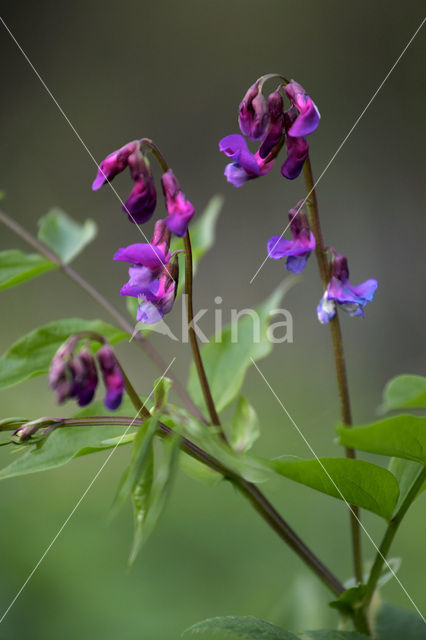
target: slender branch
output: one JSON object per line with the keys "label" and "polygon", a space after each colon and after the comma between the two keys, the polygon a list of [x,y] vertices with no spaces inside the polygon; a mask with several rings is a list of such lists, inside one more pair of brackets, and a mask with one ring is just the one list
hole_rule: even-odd
{"label": "slender branch", "polygon": [[[0,221],[13,231],[46,258],[54,263],[73,281],[81,288],[108,313],[125,332],[131,335],[133,334],[133,327],[121,313],[98,291],[77,272],[70,266],[62,262],[54,252],[53,252],[8,215],[0,210]],[[152,345],[144,338],[139,333],[135,333],[134,338],[137,344],[155,364],[162,372],[166,369],[167,365]],[[188,395],[175,376],[169,372],[170,379],[172,379],[175,390],[188,410],[196,417],[205,423],[207,422],[198,408],[191,400]]]}
{"label": "slender branch", "polygon": [[412,485],[395,516],[390,521],[381,543],[369,576],[367,583],[366,590],[362,606],[365,611],[368,608],[375,590],[378,580],[381,574],[384,563],[396,533],[407,511],[418,494],[422,486],[426,479],[426,466],[419,473]]}
{"label": "slender branch", "polygon": [[197,337],[193,325],[194,314],[193,309],[193,269],[192,250],[189,232],[188,230],[184,239],[185,253],[185,293],[187,297],[187,308],[188,330],[191,347],[196,368],[200,384],[206,405],[213,425],[220,426],[220,421],[215,406],[200,352]]}
{"label": "slender branch", "polygon": [[[304,174],[308,194],[307,205],[310,225],[316,241],[315,251],[324,292],[328,284],[330,276],[330,270],[328,261],[326,257],[325,246],[321,229],[318,204],[309,155],[304,165]],[[341,415],[343,423],[347,426],[352,426],[349,392],[341,329],[337,312],[329,324],[332,339]],[[350,514],[354,569],[356,580],[361,583],[363,578],[362,563],[360,512],[358,506],[350,505]],[[351,448],[345,448],[346,457],[355,459],[355,451]]]}

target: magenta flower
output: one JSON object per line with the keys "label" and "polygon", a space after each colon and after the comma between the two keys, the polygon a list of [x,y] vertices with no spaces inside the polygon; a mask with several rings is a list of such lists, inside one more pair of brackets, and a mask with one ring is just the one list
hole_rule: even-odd
{"label": "magenta flower", "polygon": [[173,257],[169,250],[170,240],[170,231],[167,227],[165,221],[161,220],[156,223],[151,243],[139,244],[133,244],[126,248],[119,249],[114,256],[115,260],[132,263],[129,269],[130,280],[122,287],[120,294],[124,296],[137,297],[140,301],[137,313],[137,320],[147,324],[152,324],[159,321],[163,316],[171,310],[174,302],[178,278],[177,265],[172,259]]}
{"label": "magenta flower", "polygon": [[277,89],[268,96],[268,108],[270,116],[269,126],[259,149],[259,156],[263,159],[267,158],[271,153],[271,157],[275,158],[281,148],[283,143],[284,125],[283,100],[281,93],[281,89],[282,85],[279,85]]}
{"label": "magenta flower", "polygon": [[194,213],[194,208],[190,201],[186,199],[184,194],[181,189],[178,181],[174,175],[172,170],[170,169],[163,174],[161,179],[163,191],[166,201],[166,205],[169,215],[165,222],[168,228],[177,236],[182,237],[186,234],[188,225]]}
{"label": "magenta flower", "polygon": [[240,134],[231,134],[222,139],[219,143],[219,149],[232,159],[232,162],[226,166],[224,173],[228,181],[236,187],[240,187],[248,181],[266,174],[273,168],[273,160],[267,162],[259,156],[259,152],[253,154],[249,151],[245,139]]}
{"label": "magenta flower", "polygon": [[142,224],[150,219],[155,209],[156,203],[156,192],[152,174],[147,159],[142,155],[139,141],[133,141],[109,155],[99,166],[98,172],[92,186],[92,190],[97,190],[120,173],[128,166],[134,183],[133,188],[130,193],[122,208],[128,215],[130,221],[135,223]]}
{"label": "magenta flower", "polygon": [[285,138],[287,151],[287,157],[281,168],[281,174],[288,179],[292,180],[298,177],[302,170],[309,151],[309,145],[305,137],[293,137],[289,135],[288,131],[292,129],[292,125],[298,119],[297,110],[293,107],[284,113],[285,128],[287,133]]}
{"label": "magenta flower", "polygon": [[303,87],[293,80],[285,86],[285,93],[290,100],[293,106],[297,109],[298,115],[288,132],[288,134],[294,138],[303,137],[315,131],[319,124],[320,118],[319,112],[315,104],[307,94]]}
{"label": "magenta flower", "polygon": [[257,140],[262,138],[266,131],[269,121],[269,112],[267,103],[263,95],[259,90],[260,81],[258,81],[249,88],[239,107],[239,124],[241,132],[247,137],[252,140]]}
{"label": "magenta flower", "polygon": [[286,268],[295,273],[300,273],[304,268],[311,253],[315,248],[315,239],[313,234],[310,230],[306,215],[300,211],[303,201],[302,199],[295,207],[289,211],[290,228],[293,236],[293,240],[287,240],[280,236],[274,236],[269,239],[267,245],[269,257],[277,260],[286,257]]}
{"label": "magenta flower", "polygon": [[331,279],[317,308],[318,319],[322,323],[328,323],[336,314],[336,305],[338,305],[351,316],[364,316],[364,307],[368,302],[372,301],[378,285],[377,280],[370,279],[359,285],[352,286],[349,281],[349,272],[346,258],[331,248],[330,251],[332,255],[331,270]]}
{"label": "magenta flower", "polygon": [[94,358],[88,348],[83,348],[71,363],[71,367],[74,379],[74,385],[71,397],[76,397],[79,406],[85,406],[91,403],[95,394],[98,382],[98,378],[96,366]]}
{"label": "magenta flower", "polygon": [[125,388],[125,384],[121,368],[113,351],[109,345],[106,344],[101,347],[97,353],[97,356],[106,390],[104,401],[105,406],[110,410],[115,410],[121,405],[123,394]]}

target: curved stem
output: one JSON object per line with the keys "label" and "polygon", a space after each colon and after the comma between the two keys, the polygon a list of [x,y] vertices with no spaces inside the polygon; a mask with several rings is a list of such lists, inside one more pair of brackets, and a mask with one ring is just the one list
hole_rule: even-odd
{"label": "curved stem", "polygon": [[141,146],[147,146],[157,160],[163,172],[167,172],[169,168],[166,160],[159,148],[151,139],[147,138],[142,138],[140,141]]}
{"label": "curved stem", "polygon": [[[304,164],[304,174],[308,194],[306,202],[308,211],[310,225],[316,241],[315,251],[324,292],[328,284],[330,273],[320,222],[318,203],[309,155]],[[347,426],[352,426],[352,422],[349,392],[341,329],[337,312],[329,324],[331,333],[337,381],[341,415],[343,423]],[[350,505],[350,514],[354,570],[355,576],[358,582],[362,582],[363,577],[362,564],[360,514],[358,506]],[[345,448],[346,457],[355,459],[355,451],[351,448]]]}
{"label": "curved stem", "polygon": [[[54,263],[73,281],[104,309],[127,334],[132,335],[134,328],[120,312],[98,291],[77,272],[70,266],[61,261],[58,256],[9,216],[0,209],[0,221],[13,231],[46,258]],[[158,353],[150,343],[138,333],[135,333],[134,338],[137,344],[162,372],[166,369],[167,365]],[[207,422],[198,408],[191,400],[186,392],[172,373],[168,374],[172,382],[175,390],[188,410],[196,417],[203,422]]]}
{"label": "curved stem", "polygon": [[366,610],[370,603],[388,553],[396,533],[408,509],[418,494],[422,486],[426,479],[426,466],[419,473],[396,514],[390,521],[378,551],[367,582],[366,591],[362,605],[362,609]]}
{"label": "curved stem", "polygon": [[206,405],[213,425],[220,426],[220,421],[215,406],[201,356],[197,338],[193,325],[194,314],[193,309],[193,271],[192,250],[189,232],[188,230],[184,239],[185,253],[185,293],[187,297],[187,308],[188,330],[189,337],[194,360],[200,384]]}

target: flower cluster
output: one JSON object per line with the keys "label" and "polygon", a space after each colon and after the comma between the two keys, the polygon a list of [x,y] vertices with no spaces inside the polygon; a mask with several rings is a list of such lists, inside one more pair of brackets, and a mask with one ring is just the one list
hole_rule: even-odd
{"label": "flower cluster", "polygon": [[102,375],[106,390],[106,395],[104,401],[106,407],[111,410],[117,409],[121,403],[125,385],[121,368],[111,347],[105,343],[98,351],[95,358],[87,346],[75,354],[75,347],[81,336],[77,335],[71,338],[60,347],[52,360],[49,372],[49,387],[56,391],[56,398],[59,405],[69,398],[75,398],[80,406],[86,406],[92,401],[98,384],[97,361]]}
{"label": "flower cluster", "polygon": [[293,236],[293,240],[289,240],[285,239],[281,236],[273,236],[268,240],[267,247],[269,257],[277,260],[286,257],[286,268],[295,273],[300,273],[304,268],[311,253],[315,248],[315,238],[309,227],[309,224],[306,216],[301,210],[304,201],[300,200],[295,208],[289,210],[289,226]]}
{"label": "flower cluster", "polygon": [[[243,136],[235,134],[224,137],[219,144],[219,149],[233,161],[225,167],[225,176],[230,183],[239,188],[247,181],[264,175],[272,169],[275,160],[285,142],[287,151],[287,156],[281,168],[282,175],[289,179],[298,178],[308,154],[309,146],[305,136],[313,132],[319,124],[320,116],[318,109],[301,85],[294,81],[279,84],[275,91],[270,94],[267,101],[262,93],[264,78],[260,78],[256,83],[249,88],[239,107],[239,124],[242,134],[251,140],[260,140],[260,146],[255,154],[251,153]],[[291,106],[285,111],[282,88],[290,102]]]}
{"label": "flower cluster", "polygon": [[[118,150],[110,154],[100,163],[96,177],[92,185],[92,190],[97,190],[127,168],[129,168],[134,185],[128,197],[123,205],[123,209],[128,215],[130,221],[137,224],[145,223],[153,216],[157,200],[155,185],[147,156],[143,154],[143,140],[136,140],[128,143]],[[171,169],[167,169],[163,173],[161,181],[167,209],[169,215],[165,222],[174,234],[182,238],[186,233],[188,224],[194,213],[194,207],[186,198],[178,182]]]}
{"label": "flower cluster", "polygon": [[349,271],[346,257],[340,254],[335,249],[330,248],[331,259],[330,272],[330,281],[317,308],[317,312],[318,318],[321,323],[327,323],[335,317],[337,304],[351,316],[364,316],[364,307],[367,303],[372,301],[378,285],[377,280],[373,279],[369,279],[359,285],[354,286],[349,283]]}
{"label": "flower cluster", "polygon": [[155,226],[151,243],[138,243],[118,250],[114,256],[114,260],[131,263],[129,270],[130,279],[121,289],[121,295],[139,298],[140,302],[137,313],[137,320],[146,324],[152,324],[159,321],[167,313],[172,309],[176,294],[178,277],[178,263],[175,255],[170,253],[170,231],[163,220],[158,220]]}

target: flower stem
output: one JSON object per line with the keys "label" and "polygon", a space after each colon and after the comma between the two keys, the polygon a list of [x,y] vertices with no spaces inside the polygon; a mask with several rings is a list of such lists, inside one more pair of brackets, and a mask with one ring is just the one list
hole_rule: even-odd
{"label": "flower stem", "polygon": [[361,607],[366,611],[371,601],[387,555],[400,524],[409,508],[419,492],[426,479],[426,467],[423,467],[416,478],[396,514],[390,521],[387,528],[377,554],[368,579],[364,599]]}
{"label": "flower stem", "polygon": [[[304,174],[308,194],[306,202],[308,211],[310,225],[316,241],[315,251],[324,292],[328,284],[330,275],[330,270],[321,229],[318,204],[309,155],[304,164]],[[329,324],[332,340],[342,423],[349,427],[352,426],[349,392],[341,329],[337,312]],[[350,505],[350,513],[354,571],[357,582],[362,582],[363,573],[362,568],[360,513],[358,506]],[[355,451],[351,448],[345,448],[346,457],[355,459]]]}
{"label": "flower stem", "polygon": [[206,405],[213,425],[220,426],[220,421],[215,406],[202,359],[196,334],[193,325],[194,314],[193,309],[193,270],[192,249],[189,231],[187,231],[184,241],[185,251],[185,293],[187,297],[187,308],[188,330],[191,347],[196,368],[200,384]]}
{"label": "flower stem", "polygon": [[[69,265],[62,262],[55,253],[54,253],[14,220],[5,213],[0,210],[0,221],[46,258],[54,263],[72,280],[106,311],[125,332],[132,335],[134,327],[127,320],[105,297]],[[144,338],[139,333],[135,333],[134,338],[137,344],[155,364],[162,372],[166,369],[167,365],[152,345]],[[191,400],[186,392],[177,379],[172,373],[168,373],[170,379],[172,379],[174,388],[177,393],[188,410],[201,421],[206,422],[205,418],[197,407]]]}

